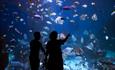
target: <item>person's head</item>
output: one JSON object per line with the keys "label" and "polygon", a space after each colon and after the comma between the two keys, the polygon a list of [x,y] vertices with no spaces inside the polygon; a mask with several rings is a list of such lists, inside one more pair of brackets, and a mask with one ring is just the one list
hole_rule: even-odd
{"label": "person's head", "polygon": [[50,39],[52,40],[56,40],[58,35],[59,34],[55,31],[52,31],[50,34]]}
{"label": "person's head", "polygon": [[34,32],[34,37],[36,40],[40,40],[41,34],[40,36],[40,32]]}

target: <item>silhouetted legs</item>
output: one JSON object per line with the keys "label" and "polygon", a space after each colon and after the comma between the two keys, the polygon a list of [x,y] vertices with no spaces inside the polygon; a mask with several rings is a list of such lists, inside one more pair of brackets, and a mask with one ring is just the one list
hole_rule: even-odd
{"label": "silhouetted legs", "polygon": [[39,65],[40,61],[36,59],[32,58],[30,58],[30,64],[31,70],[38,70],[39,69]]}

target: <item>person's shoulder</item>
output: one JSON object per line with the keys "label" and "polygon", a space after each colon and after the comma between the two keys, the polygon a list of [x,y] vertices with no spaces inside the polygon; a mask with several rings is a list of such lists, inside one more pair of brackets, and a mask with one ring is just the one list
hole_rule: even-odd
{"label": "person's shoulder", "polygon": [[49,45],[53,42],[52,41],[48,41],[46,45],[48,46]]}
{"label": "person's shoulder", "polygon": [[60,39],[56,40],[59,41],[63,41]]}
{"label": "person's shoulder", "polygon": [[35,40],[31,40],[30,42],[30,46],[31,45],[35,43]]}
{"label": "person's shoulder", "polygon": [[60,39],[58,40],[56,41],[58,42],[62,42],[64,40]]}
{"label": "person's shoulder", "polygon": [[31,40],[30,43],[33,43],[34,41],[35,40]]}
{"label": "person's shoulder", "polygon": [[38,43],[39,44],[41,45],[42,44],[39,40]]}
{"label": "person's shoulder", "polygon": [[60,39],[58,41],[59,44],[64,44],[64,40]]}

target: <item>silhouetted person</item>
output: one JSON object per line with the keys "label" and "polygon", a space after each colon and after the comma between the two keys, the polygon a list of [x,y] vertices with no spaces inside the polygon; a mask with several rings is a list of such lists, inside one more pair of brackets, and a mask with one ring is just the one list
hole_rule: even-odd
{"label": "silhouetted person", "polygon": [[35,32],[34,35],[34,41],[33,39],[30,43],[30,57],[29,55],[30,62],[31,70],[38,70],[39,68],[40,61],[39,57],[39,53],[40,49],[44,52],[45,52],[44,47],[43,49],[42,45],[39,40],[40,40],[41,34],[40,36],[40,32]]}
{"label": "silhouetted person", "polygon": [[46,58],[48,58],[47,63],[47,69],[50,70],[63,70],[63,60],[62,56],[61,45],[65,43],[63,42],[66,42],[67,38],[68,40],[69,34],[67,36],[64,40],[60,40],[59,38],[59,40],[57,39],[58,33],[56,31],[52,31],[54,32],[51,32],[50,37],[49,35],[50,39],[47,44],[46,47],[46,51],[47,49],[46,54]]}
{"label": "silhouetted person", "polygon": [[6,52],[4,46],[5,48],[5,42],[3,38],[1,36],[0,38],[0,70],[5,70],[5,67],[7,67],[9,61],[8,60],[8,53]]}

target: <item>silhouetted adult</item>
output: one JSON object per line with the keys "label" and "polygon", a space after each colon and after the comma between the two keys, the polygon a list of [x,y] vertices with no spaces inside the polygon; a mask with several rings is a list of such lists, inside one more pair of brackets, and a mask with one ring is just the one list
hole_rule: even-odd
{"label": "silhouetted adult", "polygon": [[30,57],[29,55],[30,62],[31,70],[38,70],[39,68],[40,61],[39,57],[39,53],[40,49],[44,52],[45,52],[44,47],[43,49],[42,45],[39,40],[40,40],[41,34],[40,36],[40,32],[35,32],[34,35],[34,41],[33,39],[30,43]]}
{"label": "silhouetted adult", "polygon": [[7,67],[9,61],[8,60],[8,54],[5,49],[5,42],[3,38],[1,36],[0,38],[0,70],[5,70],[5,67]]}
{"label": "silhouetted adult", "polygon": [[46,47],[46,57],[48,57],[47,64],[47,69],[50,70],[63,70],[63,60],[62,56],[61,45],[65,43],[63,42],[67,42],[66,41],[70,35],[68,34],[66,38],[62,40],[60,38],[59,40],[57,39],[58,33],[56,31],[52,31],[54,32],[51,32],[50,37],[49,35],[50,39],[47,44]]}

